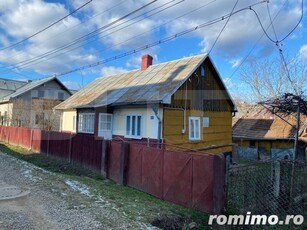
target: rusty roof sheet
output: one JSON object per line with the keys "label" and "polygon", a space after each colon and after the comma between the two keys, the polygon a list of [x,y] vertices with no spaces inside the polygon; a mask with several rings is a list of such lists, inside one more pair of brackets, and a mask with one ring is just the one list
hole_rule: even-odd
{"label": "rusty roof sheet", "polygon": [[111,76],[99,78],[90,83],[78,92],[54,108],[57,109],[86,108],[92,108],[110,105],[149,103],[169,103],[171,95],[182,85],[206,58],[206,55],[198,55],[177,60],[153,65],[149,66],[146,70],[136,70]]}
{"label": "rusty roof sheet", "polygon": [[[270,118],[262,118],[260,119],[255,117],[253,118],[240,118],[233,127],[233,136],[237,138],[241,138],[252,139],[256,140],[259,139],[293,139],[295,134],[295,125],[296,121],[295,114],[287,116],[284,119],[291,124],[289,124],[284,121],[277,116]],[[300,127],[303,127],[304,120],[307,120],[307,116],[301,116],[300,123]]]}

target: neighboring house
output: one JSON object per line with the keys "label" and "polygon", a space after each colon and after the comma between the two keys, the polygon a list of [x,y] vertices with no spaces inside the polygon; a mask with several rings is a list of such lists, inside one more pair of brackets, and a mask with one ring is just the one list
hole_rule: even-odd
{"label": "neighboring house", "polygon": [[232,135],[231,124],[235,108],[234,104],[209,56],[204,55],[194,56],[164,63],[152,65],[152,58],[149,54],[142,57],[141,69],[106,77],[102,77],[95,80],[55,108],[62,111],[62,131],[74,131],[91,134],[108,139],[117,137],[147,141],[162,142],[172,145],[192,149],[202,149],[211,146],[218,147],[208,152],[231,152]]}
{"label": "neighboring house", "polygon": [[20,81],[5,79],[0,79],[0,125],[9,125],[21,127],[40,128],[48,130],[59,130],[60,116],[54,113],[52,108],[72,95],[70,91],[55,77],[50,77],[32,81]]}
{"label": "neighboring house", "polygon": [[[250,113],[237,120],[233,126],[233,142],[239,145],[237,150],[239,155],[249,158],[259,159],[282,158],[289,158],[293,154],[295,135],[295,129],[296,119],[295,114],[288,115],[282,119],[275,115],[258,107],[258,111],[254,113]],[[300,139],[297,159],[304,159],[306,144]],[[303,130],[306,129],[304,122],[307,118],[306,116],[301,115],[300,135],[303,137]]]}

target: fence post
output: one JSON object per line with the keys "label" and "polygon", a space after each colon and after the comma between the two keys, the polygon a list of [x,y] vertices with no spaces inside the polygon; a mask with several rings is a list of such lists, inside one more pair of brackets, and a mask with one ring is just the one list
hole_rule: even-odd
{"label": "fence post", "polygon": [[69,153],[68,151],[69,157],[69,164],[73,163],[72,162],[72,133],[70,133],[69,148]]}
{"label": "fence post", "polygon": [[102,144],[102,150],[101,167],[101,174],[103,177],[108,178],[108,172],[109,150],[110,140],[107,140],[103,139]]}
{"label": "fence post", "polygon": [[32,152],[32,148],[33,136],[33,129],[31,129],[30,142],[30,149]]}
{"label": "fence post", "polygon": [[120,184],[122,185],[126,185],[127,183],[127,179],[128,163],[129,147],[129,143],[127,142],[122,142],[121,149],[120,169]]}
{"label": "fence post", "polygon": [[50,140],[50,133],[48,130],[47,133],[48,134],[47,137],[47,157],[49,154]]}

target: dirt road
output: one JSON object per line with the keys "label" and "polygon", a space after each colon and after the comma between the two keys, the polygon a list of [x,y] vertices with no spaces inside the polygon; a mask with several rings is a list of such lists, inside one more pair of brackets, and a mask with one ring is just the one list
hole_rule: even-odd
{"label": "dirt road", "polygon": [[18,188],[31,191],[28,195],[15,199],[2,200],[0,195],[0,229],[3,230],[35,229],[39,230],[50,229],[129,229],[149,229],[153,228],[137,222],[132,222],[120,215],[112,203],[103,199],[102,197],[96,197],[90,193],[86,186],[82,185],[78,181],[70,180],[58,174],[48,172],[33,165],[16,159],[10,156],[0,153],[0,188],[16,186]]}

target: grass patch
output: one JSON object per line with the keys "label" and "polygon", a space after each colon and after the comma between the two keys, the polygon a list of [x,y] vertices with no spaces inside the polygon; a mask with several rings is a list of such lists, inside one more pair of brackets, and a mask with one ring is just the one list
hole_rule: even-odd
{"label": "grass patch", "polygon": [[[34,153],[23,148],[13,146],[2,143],[0,145],[0,151],[19,159],[33,164],[46,170],[60,174],[65,178],[78,181],[88,186],[92,194],[101,197],[105,200],[115,205],[118,213],[128,219],[145,223],[150,223],[162,229],[181,229],[185,226],[188,226],[184,229],[189,229],[189,224],[195,229],[210,229],[207,224],[208,222],[208,215],[204,213],[167,202],[163,201],[145,193],[132,188],[119,185],[109,180],[104,179],[100,174],[68,163],[64,160],[42,154]],[[197,225],[191,224],[193,221]]]}

